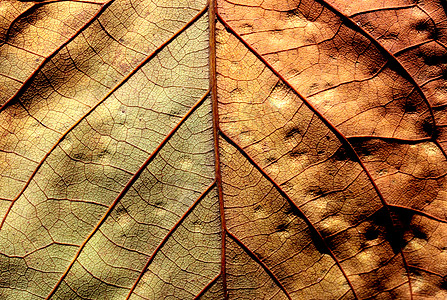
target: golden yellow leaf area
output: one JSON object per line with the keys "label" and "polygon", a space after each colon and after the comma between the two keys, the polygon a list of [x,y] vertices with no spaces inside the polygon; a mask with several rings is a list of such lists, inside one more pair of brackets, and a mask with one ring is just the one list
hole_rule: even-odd
{"label": "golden yellow leaf area", "polygon": [[0,13],[0,299],[442,299],[447,298],[447,68],[447,5],[444,0],[209,0],[1,0]]}

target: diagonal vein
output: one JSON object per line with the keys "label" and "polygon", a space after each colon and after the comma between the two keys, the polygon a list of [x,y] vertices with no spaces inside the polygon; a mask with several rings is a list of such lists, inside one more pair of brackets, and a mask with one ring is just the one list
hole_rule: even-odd
{"label": "diagonal vein", "polygon": [[143,268],[138,277],[135,281],[128,294],[125,300],[129,299],[137,285],[140,281],[145,273],[147,269],[154,259],[157,254],[163,246],[177,229],[191,212],[198,204],[212,189],[216,185],[216,181],[214,181],[194,202],[177,222],[170,230],[163,239],[154,251]]}
{"label": "diagonal vein", "polygon": [[[208,6],[205,6],[200,12],[166,41],[148,56],[119,83],[103,98],[86,113],[64,133],[62,135],[56,142],[53,146],[45,155],[36,167],[25,185],[16,197],[13,199],[0,224],[0,231],[3,226],[5,221],[16,201],[23,193],[27,188],[36,174],[43,164],[48,157],[65,138],[65,137],[100,105],[114,93],[118,89],[123,85],[139,70],[150,61],[161,51],[165,48],[176,38],[188,28],[192,25],[202,16],[207,12]],[[0,114],[2,109],[0,108]],[[183,123],[183,120],[179,122]],[[205,94],[208,95],[208,92]]]}
{"label": "diagonal vein", "polygon": [[440,218],[430,214],[422,211],[418,209],[411,208],[404,206],[393,204],[389,204],[389,207],[393,209],[409,211],[413,213],[415,213],[433,220],[437,221],[441,223],[447,223],[447,221],[446,219],[442,219]]}
{"label": "diagonal vein", "polygon": [[420,86],[411,75],[409,72],[401,63],[395,56],[393,53],[392,53],[376,39],[350,18],[325,1],[326,0],[315,0],[335,14],[343,20],[348,27],[357,31],[363,35],[371,41],[389,60],[397,65],[403,74],[405,79],[409,80],[410,82],[416,89],[421,95],[424,101],[427,105],[429,109],[433,123],[435,125],[435,120],[432,108],[428,100],[422,90]]}
{"label": "diagonal vein", "polygon": [[197,295],[194,299],[194,300],[198,300],[199,299],[214,285],[221,276],[220,272],[216,277],[207,284]]}
{"label": "diagonal vein", "polygon": [[[353,147],[345,136],[328,120],[301,94],[277,71],[252,47],[217,13],[217,18],[222,24],[228,32],[229,32],[234,36],[251,52],[274,74],[281,80],[297,95],[310,110],[314,112],[317,117],[335,134],[345,148],[353,154],[356,160],[360,165],[367,176],[374,189],[386,211],[394,227],[396,226],[391,215],[390,206],[383,196],[368,170]],[[404,264],[408,280],[411,297],[412,300],[410,273],[405,257],[401,248],[399,250]],[[438,141],[434,140],[433,142],[439,147]],[[406,74],[412,79],[412,78],[405,69]],[[344,275],[345,274],[340,265],[339,265]],[[339,14],[341,13],[333,9]],[[431,106],[428,106],[431,110]],[[375,40],[371,37],[374,42]],[[424,97],[426,96],[422,93]]]}
{"label": "diagonal vein", "polygon": [[[290,205],[300,212],[300,216],[301,215],[308,226],[319,238],[334,260],[338,267],[341,271],[349,285],[349,286],[357,300],[358,298],[352,285],[347,275],[335,255],[325,241],[321,234],[303,212],[300,208],[288,195],[255,161],[249,156],[247,152],[240,147],[237,143],[222,131],[220,131],[220,135],[229,143],[237,149],[249,162],[251,164],[264,176],[287,201]],[[255,254],[252,255],[256,256]]]}
{"label": "diagonal vein", "polygon": [[260,260],[258,256],[253,253],[244,243],[231,233],[227,231],[227,235],[252,258],[257,263],[261,266],[283,292],[287,297],[287,298],[291,300],[292,298],[289,294],[284,286],[280,281],[266,265]]}
{"label": "diagonal vein", "polygon": [[[34,79],[37,75],[50,60],[54,57],[65,47],[74,39],[78,36],[91,25],[94,21],[98,19],[98,17],[104,13],[105,11],[115,0],[110,0],[102,5],[95,15],[87,22],[76,32],[48,56],[45,58],[37,68],[28,78],[17,92],[8,100],[0,108],[0,113],[7,107],[12,104],[20,98],[31,84]],[[39,7],[46,3],[41,3]],[[31,7],[34,8],[35,6]]]}
{"label": "diagonal vein", "polygon": [[77,252],[73,258],[71,262],[58,281],[55,286],[46,299],[50,299],[56,291],[62,282],[81,253],[83,249],[87,243],[93,236],[100,227],[108,217],[114,208],[125,195],[142,173],[147,167],[154,159],[163,147],[171,138],[177,131],[180,127],[189,117],[204,101],[209,95],[209,90],[188,112],[180,121],[171,131],[141,166],[138,170],[128,182],[126,185],[109,207],[108,209],[99,221],[95,227],[80,246]]}

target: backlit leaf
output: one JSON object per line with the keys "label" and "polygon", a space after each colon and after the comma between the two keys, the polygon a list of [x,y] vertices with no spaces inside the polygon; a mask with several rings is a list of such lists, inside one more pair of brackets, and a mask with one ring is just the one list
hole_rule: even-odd
{"label": "backlit leaf", "polygon": [[338,0],[175,0],[43,1],[3,0],[0,9],[0,299],[444,299],[447,295],[447,179],[446,86],[447,5],[441,0],[342,1]]}

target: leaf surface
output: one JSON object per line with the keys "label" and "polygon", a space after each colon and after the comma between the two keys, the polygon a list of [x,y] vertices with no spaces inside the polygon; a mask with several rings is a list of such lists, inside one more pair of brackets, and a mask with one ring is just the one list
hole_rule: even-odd
{"label": "leaf surface", "polygon": [[446,4],[441,1],[358,1],[318,0],[144,1],[140,0],[80,1],[29,1],[7,0],[0,2],[0,137],[0,299],[443,299],[446,295],[447,172],[445,126],[445,74]]}

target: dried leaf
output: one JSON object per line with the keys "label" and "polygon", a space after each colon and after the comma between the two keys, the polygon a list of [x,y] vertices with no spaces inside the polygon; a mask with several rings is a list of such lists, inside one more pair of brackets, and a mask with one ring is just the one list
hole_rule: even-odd
{"label": "dried leaf", "polygon": [[0,299],[440,299],[447,297],[447,192],[446,73],[447,5],[441,0],[342,1],[338,0],[209,0],[144,1],[140,0],[78,1],[46,0],[42,1],[6,0],[0,2],[0,201]]}

